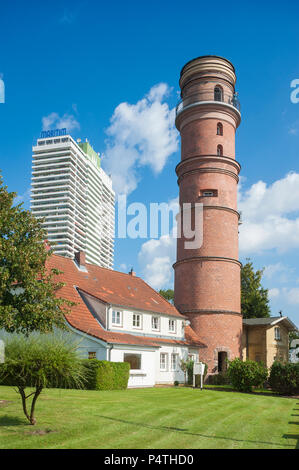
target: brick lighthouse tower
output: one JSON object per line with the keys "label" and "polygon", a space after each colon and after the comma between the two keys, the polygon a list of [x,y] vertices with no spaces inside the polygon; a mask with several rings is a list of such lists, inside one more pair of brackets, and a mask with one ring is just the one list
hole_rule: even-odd
{"label": "brick lighthouse tower", "polygon": [[240,311],[240,270],[241,264],[238,260],[238,236],[239,214],[237,210],[237,188],[240,165],[235,159],[235,132],[241,121],[239,104],[235,91],[236,76],[234,66],[226,59],[216,56],[202,56],[188,62],[183,68],[180,75],[181,101],[177,107],[176,126],[181,136],[181,162],[175,167],[178,178],[181,212],[184,203],[191,203],[191,213],[197,203],[203,203],[203,241],[199,248],[187,249],[184,237],[177,239],[177,260],[174,265],[175,275],[175,305],[181,313],[188,317],[193,328],[206,346],[200,353],[200,359],[208,364],[208,374],[224,371],[226,367],[226,360],[241,356],[242,317]]}

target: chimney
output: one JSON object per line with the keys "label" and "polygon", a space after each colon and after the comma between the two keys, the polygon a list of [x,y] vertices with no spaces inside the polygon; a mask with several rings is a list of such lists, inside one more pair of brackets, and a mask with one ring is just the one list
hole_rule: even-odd
{"label": "chimney", "polygon": [[75,260],[79,268],[86,268],[85,264],[86,264],[85,256],[85,252],[81,251],[79,251],[75,253]]}
{"label": "chimney", "polygon": [[131,268],[130,272],[128,274],[132,276],[136,276],[136,274],[133,270],[133,268]]}

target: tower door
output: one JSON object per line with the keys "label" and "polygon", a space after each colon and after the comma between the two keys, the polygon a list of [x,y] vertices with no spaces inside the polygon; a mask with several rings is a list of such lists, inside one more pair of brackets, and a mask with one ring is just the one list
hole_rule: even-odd
{"label": "tower door", "polygon": [[218,372],[226,372],[227,368],[227,352],[223,351],[219,352],[218,353]]}

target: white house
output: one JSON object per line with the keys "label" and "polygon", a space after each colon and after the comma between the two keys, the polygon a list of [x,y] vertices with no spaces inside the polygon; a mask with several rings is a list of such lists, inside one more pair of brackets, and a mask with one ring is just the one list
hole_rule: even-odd
{"label": "white house", "polygon": [[63,272],[58,278],[66,284],[56,294],[77,304],[71,308],[71,313],[66,316],[67,323],[79,344],[78,348],[84,357],[119,362],[125,361],[130,363],[129,387],[150,387],[156,384],[171,384],[175,381],[184,382],[184,375],[180,367],[180,360],[189,357],[197,361],[199,357],[199,348],[204,347],[184,316],[172,305],[133,272],[126,274],[86,263],[84,252],[77,252],[75,260],[53,254],[48,261],[49,268],[57,268]]}

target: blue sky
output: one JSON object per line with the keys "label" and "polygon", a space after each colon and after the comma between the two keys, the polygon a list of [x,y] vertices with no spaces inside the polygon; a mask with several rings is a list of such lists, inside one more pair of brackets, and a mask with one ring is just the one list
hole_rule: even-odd
{"label": "blue sky", "polygon": [[[299,77],[299,4],[293,0],[281,3],[249,1],[225,3],[216,1],[209,3],[190,0],[187,4],[176,1],[143,2],[137,1],[6,2],[1,4],[0,27],[0,75],[5,83],[5,103],[0,105],[0,168],[9,190],[16,191],[27,207],[31,168],[31,147],[42,131],[43,119],[52,116],[56,124],[67,122],[74,138],[88,138],[96,150],[104,154],[103,167],[117,172],[115,153],[123,176],[129,184],[128,202],[173,202],[179,194],[174,169],[180,158],[178,138],[173,127],[173,109],[177,101],[179,71],[187,61],[200,55],[213,54],[224,56],[233,61],[237,74],[237,85],[242,107],[242,122],[237,134],[236,157],[242,166],[240,206],[245,221],[241,228],[240,259],[251,258],[256,268],[266,267],[263,284],[270,289],[272,316],[281,311],[299,325],[299,166],[298,162],[299,134],[299,105],[290,101],[290,82]],[[115,269],[128,270],[133,266],[135,271],[158,288],[172,286],[171,266],[175,256],[173,244],[164,238],[155,240],[137,239],[115,240]],[[132,116],[131,129],[125,121],[128,115]],[[125,141],[123,130],[129,134],[130,142]]]}

